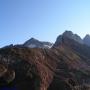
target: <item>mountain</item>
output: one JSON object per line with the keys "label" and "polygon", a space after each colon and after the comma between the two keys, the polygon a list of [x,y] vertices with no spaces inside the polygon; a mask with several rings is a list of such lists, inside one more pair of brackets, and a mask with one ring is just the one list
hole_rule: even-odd
{"label": "mountain", "polygon": [[77,42],[81,44],[84,44],[83,40],[80,38],[81,37],[76,34],[72,34],[74,33],[71,31],[65,31],[61,36],[60,34],[57,38],[57,42],[56,40],[55,46],[57,44],[60,44],[62,41],[63,37],[67,37],[66,38],[72,39]]}
{"label": "mountain", "polygon": [[75,34],[74,35],[72,31],[65,31],[63,34],[58,36],[57,39],[57,43],[55,43],[55,45],[59,43],[60,44],[61,43],[63,38],[65,37],[73,40],[81,44],[86,44],[84,45],[90,46],[90,35],[88,33],[82,40],[81,37],[79,35]]}
{"label": "mountain", "polygon": [[[1,48],[0,51],[0,87],[6,87],[4,86],[11,87],[15,87],[16,89],[17,90],[90,90],[90,47],[80,42],[82,41],[79,36],[69,31],[67,31],[62,34],[62,35],[59,35],[55,43],[52,48],[48,49],[49,48],[35,48],[21,47],[11,46],[13,47]],[[75,39],[78,38],[78,40]]]}
{"label": "mountain", "polygon": [[33,38],[29,39],[31,40],[26,41],[23,45],[23,46],[31,48],[51,48],[53,44],[54,43],[47,42],[43,42]]}
{"label": "mountain", "polygon": [[90,35],[87,34],[84,38],[83,40],[86,45],[90,46]]}
{"label": "mountain", "polygon": [[80,38],[81,37],[76,34],[73,34],[73,32],[69,31],[65,31],[63,34],[64,37],[67,37],[76,41],[79,43],[83,44],[83,40]]}
{"label": "mountain", "polygon": [[[89,85],[90,87],[90,47],[86,46],[88,45],[82,44],[71,38],[61,35],[59,36],[58,37],[53,47],[54,52],[58,53],[57,54],[57,58],[58,56],[59,61],[57,65],[57,67],[55,73],[56,71],[56,75],[55,75],[53,80],[49,88],[49,90],[88,90],[90,89]],[[59,89],[56,89],[57,88]]]}

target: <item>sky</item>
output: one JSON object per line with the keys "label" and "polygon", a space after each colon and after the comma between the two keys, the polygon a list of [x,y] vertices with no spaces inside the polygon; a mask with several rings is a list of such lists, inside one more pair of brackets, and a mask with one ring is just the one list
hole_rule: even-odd
{"label": "sky", "polygon": [[0,0],[0,47],[2,47],[11,44],[21,44],[23,43],[32,37],[33,37],[41,41],[46,41],[55,42],[56,39],[58,35],[62,34],[65,30],[69,30],[73,32],[78,34],[79,35],[83,38],[85,35],[86,34],[90,34],[90,0]]}

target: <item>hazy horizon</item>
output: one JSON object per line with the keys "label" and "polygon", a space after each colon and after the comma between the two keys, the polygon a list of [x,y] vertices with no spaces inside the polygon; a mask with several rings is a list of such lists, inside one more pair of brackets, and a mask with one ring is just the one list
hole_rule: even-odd
{"label": "hazy horizon", "polygon": [[86,34],[90,34],[90,24],[89,26],[90,20],[90,0],[0,0],[0,31],[1,29],[0,36],[0,47],[2,47],[11,44],[17,44],[24,43],[24,42],[32,37],[33,37],[41,41],[44,41],[55,42],[56,39],[58,35],[62,34],[65,30],[69,30],[77,34],[83,38]]}

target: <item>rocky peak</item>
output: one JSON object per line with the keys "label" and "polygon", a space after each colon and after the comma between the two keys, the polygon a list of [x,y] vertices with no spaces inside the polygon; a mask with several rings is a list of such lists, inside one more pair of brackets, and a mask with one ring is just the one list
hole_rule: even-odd
{"label": "rocky peak", "polygon": [[86,45],[90,46],[90,35],[88,34],[84,37],[83,41]]}
{"label": "rocky peak", "polygon": [[23,44],[28,44],[26,43],[30,44],[29,43],[39,42],[37,39],[33,38],[32,38],[28,40]]}
{"label": "rocky peak", "polygon": [[71,31],[67,31],[67,30],[61,35],[59,35],[55,43],[56,46],[60,44],[61,42],[62,44],[63,39],[68,38],[73,40],[81,44],[83,44],[83,39],[82,41],[81,37],[76,34],[72,34],[74,33]]}
{"label": "rocky peak", "polygon": [[40,41],[34,38],[32,38],[30,39],[23,44],[23,46],[31,48],[51,48],[53,44],[49,42],[46,42]]}
{"label": "rocky peak", "polygon": [[72,34],[74,33],[70,31],[66,31],[63,33],[63,37],[64,36],[68,38],[72,39],[78,42],[79,43],[83,44],[83,41],[79,35],[75,34]]}
{"label": "rocky peak", "polygon": [[68,37],[73,37],[73,35],[74,35],[72,31],[67,31],[67,30],[61,35]]}
{"label": "rocky peak", "polygon": [[38,40],[32,37],[30,40],[31,41],[38,41]]}

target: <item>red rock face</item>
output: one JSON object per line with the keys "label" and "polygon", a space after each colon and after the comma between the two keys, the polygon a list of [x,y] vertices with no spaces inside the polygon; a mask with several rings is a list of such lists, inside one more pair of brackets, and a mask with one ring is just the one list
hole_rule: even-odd
{"label": "red rock face", "polygon": [[[34,82],[32,82],[33,84],[33,89],[36,90],[48,90],[46,89],[50,86],[49,85],[52,81],[55,69],[57,65],[57,62],[55,60],[58,58],[54,58],[57,56],[53,56],[54,54],[52,50],[44,49],[35,49],[19,48],[6,48],[8,49],[3,49],[1,50],[2,58],[1,57],[2,61],[1,59],[2,62],[5,57],[6,61],[2,63],[10,68],[12,68],[15,72],[15,76],[16,76],[15,80],[16,84],[15,82],[17,88],[21,88],[23,84],[22,81],[23,83],[25,79],[26,81],[25,77],[26,79],[27,77],[31,79],[30,80]],[[28,84],[30,82],[29,80]],[[31,87],[29,86],[28,86],[29,88]],[[8,61],[8,66],[7,64]]]}

